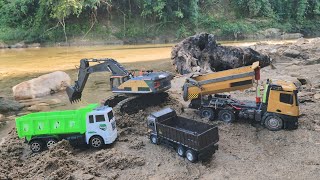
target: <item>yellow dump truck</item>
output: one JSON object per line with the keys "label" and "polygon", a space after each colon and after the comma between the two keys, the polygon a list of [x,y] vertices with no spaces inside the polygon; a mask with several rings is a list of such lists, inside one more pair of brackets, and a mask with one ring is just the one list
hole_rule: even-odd
{"label": "yellow dump truck", "polygon": [[[200,117],[208,118],[213,121],[216,117],[220,120],[227,122],[232,122],[239,118],[251,119],[254,122],[260,123],[270,130],[291,129],[296,129],[298,125],[299,107],[297,95],[298,91],[296,87],[292,82],[278,81],[274,83],[269,80],[265,85],[262,102],[261,103],[260,90],[258,87],[258,80],[260,80],[260,70],[259,63],[257,62],[250,66],[218,72],[194,76],[194,75],[187,79],[183,87],[183,97],[185,101],[191,100],[189,107],[200,110]],[[257,92],[256,101],[240,101],[229,96],[231,95],[219,95],[218,93],[228,92],[238,90],[244,90],[253,87],[255,80],[257,87]]]}

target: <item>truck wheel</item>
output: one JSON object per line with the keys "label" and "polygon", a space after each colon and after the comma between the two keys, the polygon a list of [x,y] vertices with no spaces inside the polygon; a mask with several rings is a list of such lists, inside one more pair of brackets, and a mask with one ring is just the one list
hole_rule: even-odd
{"label": "truck wheel", "polygon": [[280,117],[273,115],[266,117],[265,121],[264,122],[265,127],[270,130],[273,131],[277,131],[282,129],[283,127],[283,121]]}
{"label": "truck wheel", "polygon": [[209,120],[213,120],[214,118],[214,111],[210,108],[203,108],[200,110],[200,114],[201,118],[208,118]]}
{"label": "truck wheel", "polygon": [[91,137],[90,141],[90,145],[94,148],[101,148],[102,147],[104,143],[102,138],[99,136],[95,136]]}
{"label": "truck wheel", "polygon": [[220,110],[218,114],[219,120],[223,121],[227,123],[233,123],[231,122],[235,121],[235,117],[234,113],[230,110]]}
{"label": "truck wheel", "polygon": [[180,157],[184,157],[185,155],[185,148],[183,146],[179,145],[177,149],[177,153]]}
{"label": "truck wheel", "polygon": [[46,145],[48,149],[52,148],[58,141],[55,139],[49,139],[46,141]]}
{"label": "truck wheel", "polygon": [[43,142],[40,140],[33,140],[32,142],[31,140],[30,147],[30,148],[32,152],[37,153],[43,151],[44,147]]}
{"label": "truck wheel", "polygon": [[158,140],[156,136],[155,135],[151,135],[150,138],[151,143],[154,144],[158,144]]}
{"label": "truck wheel", "polygon": [[192,149],[191,151],[190,149],[186,151],[186,158],[191,162],[195,162],[197,159],[196,154]]}

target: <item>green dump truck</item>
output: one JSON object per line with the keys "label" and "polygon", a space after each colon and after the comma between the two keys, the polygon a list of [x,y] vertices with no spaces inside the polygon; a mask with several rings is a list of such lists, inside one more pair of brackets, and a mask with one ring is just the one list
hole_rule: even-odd
{"label": "green dump truck", "polygon": [[88,144],[95,148],[99,148],[104,144],[110,144],[114,142],[117,137],[117,132],[115,119],[113,115],[112,108],[107,106],[98,107],[98,104],[91,104],[86,107],[75,110],[58,111],[50,112],[43,112],[33,113],[16,118],[16,127],[19,138],[25,138],[26,142],[30,145],[30,149],[34,152],[39,152],[51,146],[60,140],[64,139],[68,140],[73,144]]}

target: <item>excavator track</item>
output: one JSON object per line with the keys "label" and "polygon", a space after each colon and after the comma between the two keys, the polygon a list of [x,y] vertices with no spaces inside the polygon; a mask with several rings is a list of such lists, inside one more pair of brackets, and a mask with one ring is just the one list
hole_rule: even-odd
{"label": "excavator track", "polygon": [[165,102],[169,96],[167,92],[163,92],[161,93],[154,94],[136,95],[137,96],[132,95],[130,96],[122,94],[115,95],[108,98],[105,101],[104,105],[109,105],[107,106],[113,107],[114,111],[121,114],[133,114],[145,109],[148,107],[157,106]]}
{"label": "excavator track", "polygon": [[113,95],[103,100],[105,106],[108,106],[113,108],[119,104],[117,103],[119,103],[124,100],[128,98],[128,96],[124,94],[116,94],[114,95]]}

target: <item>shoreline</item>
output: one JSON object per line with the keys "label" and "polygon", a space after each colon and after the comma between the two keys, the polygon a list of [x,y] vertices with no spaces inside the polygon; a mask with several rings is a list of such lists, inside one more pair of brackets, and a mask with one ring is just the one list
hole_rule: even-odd
{"label": "shoreline", "polygon": [[[14,49],[37,48],[60,47],[75,47],[108,46],[152,46],[162,44],[160,45],[165,45],[169,46],[172,44],[178,43],[185,38],[179,39],[172,39],[168,40],[157,38],[154,40],[143,40],[135,42],[131,42],[124,40],[117,39],[112,41],[108,40],[107,41],[91,40],[71,40],[68,42],[54,42],[36,43],[38,42],[32,43],[27,43],[23,41],[13,44],[7,44],[0,41],[0,49]],[[290,32],[287,37],[273,37],[257,38],[253,38],[233,39],[235,40],[230,39],[222,38],[217,37],[218,42],[222,44],[228,44],[248,42],[248,43],[261,42],[293,41],[301,38],[305,38],[302,36],[296,36],[290,37]],[[308,39],[318,38],[316,37],[304,37]],[[291,34],[296,34],[295,32]]]}

